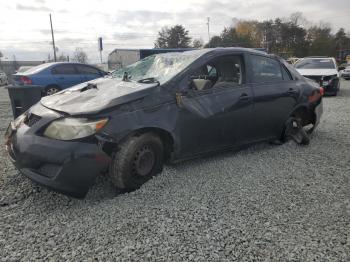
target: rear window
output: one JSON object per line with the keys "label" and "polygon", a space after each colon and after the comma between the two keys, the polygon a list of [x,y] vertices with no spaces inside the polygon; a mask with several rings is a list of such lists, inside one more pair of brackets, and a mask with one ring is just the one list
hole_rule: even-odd
{"label": "rear window", "polygon": [[53,68],[52,69],[52,73],[55,74],[77,74],[74,66],[69,64],[65,64],[63,65],[58,65]]}
{"label": "rear window", "polygon": [[332,59],[314,59],[308,58],[306,59],[302,59],[295,63],[295,68],[300,69],[336,69],[335,64]]}
{"label": "rear window", "polygon": [[23,71],[27,74],[33,74],[45,69],[50,66],[52,65],[49,63],[44,64],[46,63],[33,67],[32,67],[28,69]]}

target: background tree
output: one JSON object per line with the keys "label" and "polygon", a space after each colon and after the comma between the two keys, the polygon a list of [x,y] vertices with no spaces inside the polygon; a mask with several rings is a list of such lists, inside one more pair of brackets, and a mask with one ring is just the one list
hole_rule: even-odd
{"label": "background tree", "polygon": [[84,64],[88,63],[88,57],[86,53],[84,52],[82,48],[76,48],[73,54],[73,59],[71,59],[75,62],[84,63]]}
{"label": "background tree", "polygon": [[350,39],[345,32],[344,28],[340,28],[337,32],[334,37],[335,45],[335,46],[337,50],[341,50],[346,48],[350,48]]}
{"label": "background tree", "polygon": [[257,26],[259,24],[257,21],[251,20],[242,20],[237,23],[235,27],[237,35],[238,35],[245,44],[246,47],[256,47],[261,45],[262,39],[262,35],[259,35],[259,32]]}
{"label": "background tree", "polygon": [[203,47],[204,45],[203,40],[201,39],[194,39],[192,43],[192,47],[194,48],[198,48],[198,49]]}
{"label": "background tree", "polygon": [[57,57],[57,61],[60,62],[68,62],[68,56],[63,53],[62,53]]}
{"label": "background tree", "polygon": [[310,28],[309,29],[307,33],[307,38],[310,43],[309,48],[308,55],[315,56],[334,56],[336,52],[335,47],[335,42],[333,37],[331,34],[331,28],[327,25],[322,25],[318,26],[314,26]]}
{"label": "background tree", "polygon": [[327,55],[336,56],[336,50],[341,48],[346,49],[350,48],[347,37],[343,30],[339,30],[335,36],[332,35],[329,26],[325,25],[312,26],[308,28],[304,25],[308,24],[307,20],[302,16],[302,13],[293,13],[290,18],[284,19],[278,18],[274,20],[257,21],[253,20],[237,20],[234,27],[224,28],[220,35],[213,36],[210,41],[204,47],[228,47],[232,46],[249,47],[257,47],[264,48],[270,53],[274,53],[286,58],[292,56],[303,57],[309,55]]}
{"label": "background tree", "polygon": [[209,43],[205,44],[204,47],[206,48],[210,47],[211,48],[219,47],[222,46],[222,40],[220,36],[213,36],[212,38],[211,36]]}
{"label": "background tree", "polygon": [[156,49],[157,48],[189,48],[190,46],[191,41],[191,37],[189,37],[189,31],[185,29],[182,25],[176,25],[170,28],[164,26],[158,34],[158,37],[154,44]]}

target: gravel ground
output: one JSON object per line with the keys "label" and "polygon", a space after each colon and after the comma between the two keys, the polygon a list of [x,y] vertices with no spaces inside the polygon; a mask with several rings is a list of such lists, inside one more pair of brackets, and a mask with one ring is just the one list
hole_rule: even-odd
{"label": "gravel ground", "polygon": [[[9,161],[2,146],[0,153],[1,158],[0,183],[0,261],[17,260],[61,260],[78,261],[82,260],[155,261],[350,261],[350,81],[343,82],[340,96],[324,98],[324,116],[309,146],[301,147],[292,142],[279,146],[259,144],[238,152],[219,154],[209,158],[201,159],[166,167],[163,173],[133,193],[116,195],[108,179],[101,176],[84,201],[72,199],[37,186],[18,173]],[[6,90],[0,88],[1,145],[5,127],[11,118]]]}

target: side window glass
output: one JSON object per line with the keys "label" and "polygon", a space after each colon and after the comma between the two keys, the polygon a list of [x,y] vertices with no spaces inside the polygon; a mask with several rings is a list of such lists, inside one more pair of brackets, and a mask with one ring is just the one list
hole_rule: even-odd
{"label": "side window glass", "polygon": [[243,62],[241,55],[228,55],[216,58],[199,68],[193,71],[191,75],[191,83],[190,88],[198,90],[202,90],[209,89],[215,87],[225,87],[230,88],[241,85],[243,81],[243,72],[242,74]]}
{"label": "side window glass", "polygon": [[65,64],[67,65],[58,65],[56,66],[51,70],[53,74],[76,74],[76,71],[73,65]]}
{"label": "side window glass", "polygon": [[267,57],[255,55],[251,55],[251,60],[253,76],[252,77],[253,82],[257,83],[264,82],[271,82],[282,81],[283,79],[280,64],[275,60]]}
{"label": "side window glass", "polygon": [[216,68],[210,65],[207,65],[208,76],[211,77],[217,77],[217,72]]}
{"label": "side window glass", "polygon": [[291,74],[290,73],[285,66],[281,65],[282,75],[283,76],[283,80],[287,81],[292,80]]}
{"label": "side window glass", "polygon": [[218,59],[216,62],[218,73],[218,80],[216,84],[217,85],[225,83],[232,86],[238,85],[242,84],[242,58],[239,56],[226,56]]}
{"label": "side window glass", "polygon": [[92,67],[81,65],[77,65],[78,70],[80,74],[87,74],[91,75],[92,74],[96,75],[100,75],[100,72],[96,69]]}

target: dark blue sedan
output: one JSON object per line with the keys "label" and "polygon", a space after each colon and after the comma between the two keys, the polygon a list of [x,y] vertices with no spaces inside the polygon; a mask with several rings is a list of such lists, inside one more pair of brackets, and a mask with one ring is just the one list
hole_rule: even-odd
{"label": "dark blue sedan", "polygon": [[13,74],[13,80],[15,85],[33,85],[42,86],[46,95],[50,95],[64,89],[75,85],[84,82],[105,76],[107,73],[101,70],[89,65],[79,63],[59,62],[54,63],[47,63],[39,65],[28,70],[24,72]]}

